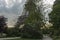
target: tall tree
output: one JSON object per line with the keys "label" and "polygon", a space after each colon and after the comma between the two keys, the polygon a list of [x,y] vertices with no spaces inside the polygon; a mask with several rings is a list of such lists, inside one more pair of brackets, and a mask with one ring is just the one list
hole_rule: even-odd
{"label": "tall tree", "polygon": [[50,14],[51,22],[53,23],[53,27],[51,28],[53,28],[55,32],[56,33],[54,34],[59,33],[60,27],[60,0],[56,0],[55,5],[54,5],[52,13]]}
{"label": "tall tree", "polygon": [[4,32],[6,27],[7,27],[6,20],[7,19],[3,16],[0,16],[0,32]]}
{"label": "tall tree", "polygon": [[[32,25],[34,28],[36,28],[37,30],[40,30],[40,27],[41,27],[41,13],[40,13],[40,9],[37,7],[36,3],[38,0],[27,0],[26,4],[25,5],[24,11],[23,11],[24,13],[23,13],[24,15],[20,16],[19,17],[18,20],[16,24],[15,27],[20,27],[21,24],[29,24],[29,25]],[[25,12],[24,11],[25,11]],[[25,14],[24,13],[25,13]],[[27,14],[28,14],[28,15]],[[35,27],[34,26],[35,26]]]}
{"label": "tall tree", "polygon": [[35,26],[36,29],[39,30],[41,26],[41,15],[40,11],[36,5],[35,2],[36,1],[38,0],[28,0],[26,4],[25,5],[25,9],[27,13],[28,11],[28,16],[29,14],[28,18],[27,18],[25,23],[29,23],[27,24],[32,25],[33,28]]}
{"label": "tall tree", "polygon": [[[20,29],[21,34],[22,38],[35,38],[36,39],[36,38],[41,38],[44,37],[42,36],[40,29],[41,28],[41,23],[42,21],[41,21],[42,19],[41,19],[41,13],[40,13],[40,9],[37,7],[36,3],[35,3],[37,0],[27,0],[26,4],[25,4],[25,7],[24,10],[25,10],[25,15],[19,17],[17,24],[18,23],[18,26],[15,27],[19,27],[21,23],[22,24],[22,23],[25,24],[22,29]],[[28,15],[27,14],[28,14]],[[26,16],[27,15],[27,16]],[[26,18],[27,17],[27,18]],[[35,33],[35,34],[34,34]]]}

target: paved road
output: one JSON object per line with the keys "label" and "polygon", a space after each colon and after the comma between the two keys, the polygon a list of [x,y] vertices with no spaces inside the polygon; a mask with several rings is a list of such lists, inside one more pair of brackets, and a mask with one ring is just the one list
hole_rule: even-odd
{"label": "paved road", "polygon": [[44,35],[43,39],[41,40],[54,40],[52,38],[47,35]]}

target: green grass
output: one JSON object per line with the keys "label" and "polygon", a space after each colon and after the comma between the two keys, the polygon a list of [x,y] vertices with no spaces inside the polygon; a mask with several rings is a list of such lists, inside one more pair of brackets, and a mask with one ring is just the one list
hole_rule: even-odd
{"label": "green grass", "polygon": [[57,36],[52,39],[54,40],[60,40],[60,35],[58,38]]}
{"label": "green grass", "polygon": [[21,39],[6,39],[9,40],[41,40],[39,39],[23,39],[19,38]]}

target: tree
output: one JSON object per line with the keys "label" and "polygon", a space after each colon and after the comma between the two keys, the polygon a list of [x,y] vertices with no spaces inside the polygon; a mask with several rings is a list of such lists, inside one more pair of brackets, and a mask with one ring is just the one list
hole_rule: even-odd
{"label": "tree", "polygon": [[60,30],[60,0],[56,0],[55,5],[54,5],[52,13],[50,15],[51,21],[53,25],[53,27],[52,27],[54,31],[54,34],[58,35]]}
{"label": "tree", "polygon": [[24,22],[27,17],[26,15],[23,15],[19,16],[19,17],[15,25],[15,28],[18,29],[19,29],[20,25],[24,24]]}
{"label": "tree", "polygon": [[[42,38],[44,36],[42,35],[41,28],[42,26],[41,26],[41,22],[42,22],[41,15],[39,8],[37,6],[35,3],[37,0],[27,0],[26,4],[25,4],[25,7],[24,10],[25,12],[24,13],[25,13],[25,15],[19,16],[18,21],[17,21],[17,25],[15,25],[17,29],[20,27],[21,24],[25,24],[22,29],[20,29],[21,36],[22,38]],[[28,15],[27,14],[28,14]],[[18,27],[18,28],[17,27]],[[34,33],[35,33],[35,34]],[[41,34],[40,34],[41,33]]]}
{"label": "tree", "polygon": [[[19,28],[21,24],[22,25],[22,24],[29,24],[32,25],[33,27],[36,28],[37,30],[40,30],[40,27],[41,27],[41,22],[42,22],[42,19],[41,19],[41,13],[40,13],[40,9],[38,8],[37,5],[34,3],[39,0],[27,0],[26,4],[25,5],[24,11],[23,11],[24,13],[23,13],[24,15],[19,16],[18,20],[15,26],[16,28]],[[24,11],[25,11],[25,12]],[[25,14],[24,14],[25,13]],[[28,15],[27,15],[28,14]],[[35,26],[35,27],[34,26]]]}
{"label": "tree", "polygon": [[35,29],[30,25],[28,24],[26,25],[22,28],[20,30],[21,34],[21,38],[25,38],[34,39],[41,39],[43,37],[41,32],[36,30],[37,29]]}
{"label": "tree", "polygon": [[[43,37],[42,33],[40,27],[41,29],[41,22],[42,22],[40,10],[39,9],[35,3],[35,0],[27,0],[26,4],[25,5],[25,10],[27,14],[28,12],[28,16],[25,20],[24,24],[25,24],[22,29],[21,32],[22,32],[21,36],[22,34],[22,38],[34,38],[34,39],[38,38],[39,39]],[[35,33],[35,34],[34,35],[34,33]],[[40,35],[40,33],[41,33],[41,34]]]}
{"label": "tree", "polygon": [[[29,15],[25,22],[26,23],[32,25],[32,27],[37,28],[39,28],[36,30],[40,30],[41,24],[41,15],[40,11],[36,5],[35,2],[35,0],[28,0],[26,4],[25,5],[25,9],[27,13],[28,11],[28,15]],[[37,27],[34,27],[35,26]]]}
{"label": "tree", "polygon": [[0,16],[0,37],[3,37],[4,36],[3,33],[6,33],[7,29],[6,18],[4,16]]}

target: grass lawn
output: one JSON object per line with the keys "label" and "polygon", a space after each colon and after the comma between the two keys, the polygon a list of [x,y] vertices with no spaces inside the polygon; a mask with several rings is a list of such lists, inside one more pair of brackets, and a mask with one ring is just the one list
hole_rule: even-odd
{"label": "grass lawn", "polygon": [[10,37],[12,38],[0,38],[0,40],[41,40],[39,39],[25,39],[17,37],[16,38]]}
{"label": "grass lawn", "polygon": [[6,39],[9,40],[41,40],[39,39]]}

